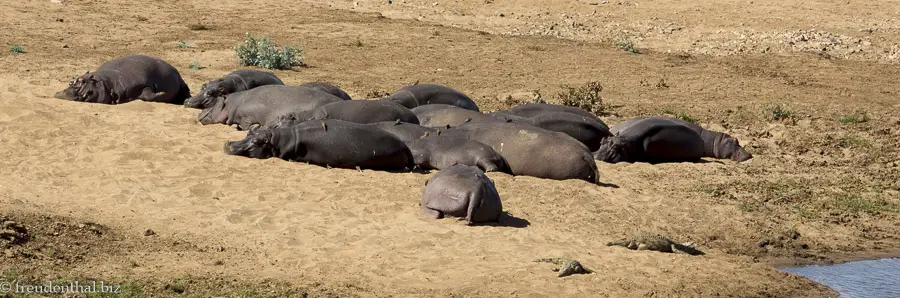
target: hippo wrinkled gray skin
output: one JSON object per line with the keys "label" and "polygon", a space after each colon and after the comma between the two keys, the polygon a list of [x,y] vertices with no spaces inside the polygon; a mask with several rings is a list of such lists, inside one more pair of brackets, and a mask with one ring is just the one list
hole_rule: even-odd
{"label": "hippo wrinkled gray skin", "polygon": [[562,105],[539,103],[528,103],[492,113],[493,114],[508,114],[528,118],[532,118],[541,114],[559,112],[576,114],[582,116],[587,117],[595,121],[608,128],[608,126],[598,117],[592,113],[579,108]]}
{"label": "hippo wrinkled gray skin", "polygon": [[593,118],[565,112],[549,112],[542,113],[530,118],[526,118],[531,125],[548,130],[563,133],[577,140],[587,146],[590,151],[596,151],[600,146],[602,140],[612,135],[607,127],[603,124],[592,119]]}
{"label": "hippo wrinkled gray skin", "polygon": [[603,140],[599,149],[594,153],[597,160],[611,163],[626,162],[648,162],[652,163],[698,161],[704,154],[704,142],[699,133],[685,125],[663,118],[647,118],[630,122],[624,127],[617,129],[615,135]]}
{"label": "hippo wrinkled gray skin", "polygon": [[610,129],[610,132],[614,134],[630,126],[637,121],[645,119],[665,119],[688,127],[700,134],[704,144],[704,152],[703,157],[723,159],[730,159],[738,162],[742,162],[753,158],[752,154],[748,152],[741,146],[739,141],[731,135],[719,132],[708,130],[699,125],[679,119],[655,117],[636,117],[619,123]]}
{"label": "hippo wrinkled gray skin", "polygon": [[267,127],[282,127],[292,125],[289,123],[301,123],[307,120],[336,119],[361,124],[366,124],[379,122],[400,120],[402,122],[417,124],[419,123],[418,118],[408,109],[403,106],[386,100],[352,100],[348,101],[339,101],[326,104],[310,112],[292,113],[275,119],[271,122],[266,124]]}
{"label": "hippo wrinkled gray skin", "polygon": [[300,86],[307,87],[319,90],[336,96],[344,100],[353,100],[345,91],[338,87],[334,85],[327,82],[319,81],[314,82],[309,82],[298,85]]}
{"label": "hippo wrinkled gray skin", "polygon": [[399,120],[395,121],[385,121],[366,124],[369,126],[376,127],[390,133],[405,143],[407,143],[424,137],[430,135],[438,134],[439,129],[436,128],[424,127],[417,124],[403,122]]}
{"label": "hippo wrinkled gray skin", "polygon": [[101,65],[96,71],[87,73],[71,81],[67,88],[56,93],[54,97],[67,100],[107,104],[121,104],[136,100],[177,104],[181,105],[190,95],[190,90],[176,69],[168,63],[158,58],[144,55],[128,55],[111,60]]}
{"label": "hippo wrinkled gray skin", "polygon": [[443,170],[458,164],[462,165],[475,166],[486,172],[491,172],[496,171],[510,173],[510,172],[503,157],[492,148],[482,143],[464,138],[460,134],[452,135],[439,135],[435,134],[416,140],[407,143],[416,164],[421,167],[427,169],[432,169]]}
{"label": "hippo wrinkled gray skin", "polygon": [[447,104],[427,104],[426,105],[422,105],[409,109],[418,116],[420,113],[424,113],[442,109],[449,108],[459,108],[455,106]]}
{"label": "hippo wrinkled gray skin", "polygon": [[264,125],[286,114],[310,111],[329,103],[344,101],[335,96],[312,88],[296,86],[274,85],[266,85],[248,90],[225,95],[224,100],[217,101],[215,105],[202,111],[198,117],[201,124],[207,125],[216,123],[230,125],[237,124],[238,128],[243,130],[255,125]]}
{"label": "hippo wrinkled gray skin", "polygon": [[584,180],[595,184],[599,183],[598,171],[596,163],[587,147],[565,134],[550,131],[525,124],[510,122],[498,122],[492,121],[469,123],[443,131],[441,135],[456,138],[465,138],[477,141],[489,146],[502,156],[510,169],[512,174],[559,180],[576,179]]}
{"label": "hippo wrinkled gray skin", "polygon": [[394,92],[390,96],[383,98],[392,101],[411,109],[419,106],[431,104],[444,104],[453,105],[461,108],[475,111],[479,111],[477,104],[471,98],[459,91],[445,86],[434,84],[416,84],[401,88]]}
{"label": "hippo wrinkled gray skin", "polygon": [[469,225],[487,222],[498,222],[502,212],[502,204],[496,186],[481,170],[475,167],[462,165],[457,165],[438,172],[426,182],[421,201],[421,211],[424,216],[437,219],[444,218],[453,218],[464,219]]}
{"label": "hippo wrinkled gray skin", "polygon": [[261,128],[252,128],[244,139],[239,141],[228,141],[223,148],[226,154],[262,159],[275,157],[290,161],[305,162],[318,165],[340,168],[395,169],[411,169],[415,166],[410,151],[404,143],[392,135],[380,129],[364,125],[338,120],[312,120],[292,126],[273,129]]}
{"label": "hippo wrinkled gray skin", "polygon": [[238,69],[220,78],[212,80],[202,85],[200,92],[192,97],[185,101],[184,106],[191,108],[205,109],[215,105],[215,101],[219,99],[223,96],[237,92],[249,90],[260,86],[269,85],[285,85],[273,72],[248,69]]}
{"label": "hippo wrinkled gray skin", "polygon": [[[527,124],[532,124],[530,119],[513,115],[503,114],[484,114],[480,112],[464,109],[454,106],[450,106],[443,108],[439,108],[421,109],[414,111],[422,126],[431,127],[453,127],[472,122],[490,122],[494,121],[505,122],[513,122]],[[427,107],[432,105],[421,106]]]}

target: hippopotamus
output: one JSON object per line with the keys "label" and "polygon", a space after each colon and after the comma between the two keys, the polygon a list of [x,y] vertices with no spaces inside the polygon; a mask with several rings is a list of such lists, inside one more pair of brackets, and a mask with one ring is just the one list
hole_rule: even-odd
{"label": "hippopotamus", "polygon": [[429,135],[429,136],[408,142],[407,144],[413,156],[415,164],[426,169],[432,169],[443,170],[458,164],[472,166],[476,166],[485,172],[497,171],[510,173],[505,161],[502,156],[491,147],[477,141],[466,139],[464,136],[457,134],[444,135],[440,134]]}
{"label": "hippopotamus", "polygon": [[613,163],[624,162],[648,162],[652,163],[697,161],[705,154],[704,141],[700,134],[690,127],[666,118],[646,118],[633,121],[615,129],[616,133],[612,136],[603,140],[599,149],[594,153],[597,160]]}
{"label": "hippopotamus", "polygon": [[344,100],[353,100],[345,91],[334,85],[327,82],[319,81],[315,81],[313,82],[309,82],[298,85],[300,86],[307,87],[319,90],[336,96]]}
{"label": "hippopotamus", "polygon": [[737,139],[730,135],[724,133],[708,130],[699,125],[679,119],[654,117],[636,117],[619,123],[610,129],[611,133],[615,134],[632,125],[636,122],[645,119],[664,119],[686,126],[691,129],[700,134],[704,144],[704,150],[703,157],[707,157],[721,159],[731,159],[738,162],[742,162],[751,159],[753,156],[742,147]]}
{"label": "hippopotamus", "polygon": [[490,118],[490,116],[477,111],[460,108],[451,105],[450,107],[441,109],[423,109],[416,113],[421,125],[427,127],[451,127],[460,125],[471,121],[476,122]]}
{"label": "hippopotamus", "polygon": [[508,114],[528,118],[532,118],[539,115],[547,113],[559,112],[576,114],[593,120],[608,128],[608,126],[598,117],[592,113],[579,108],[562,105],[541,103],[528,103],[492,113],[493,114]]}
{"label": "hippopotamus", "polygon": [[387,121],[394,121],[399,120],[406,123],[419,124],[418,118],[408,109],[403,106],[387,100],[352,100],[348,101],[339,101],[326,104],[314,110],[287,114],[281,117],[277,117],[265,125],[271,128],[289,126],[293,123],[301,123],[308,120],[319,119],[335,119],[362,124],[366,124]]}
{"label": "hippopotamus", "polygon": [[445,86],[434,84],[415,84],[399,89],[384,99],[390,100],[411,109],[419,106],[431,104],[444,104],[453,105],[461,108],[475,111],[479,111],[477,104],[471,98],[459,91]]}
{"label": "hippopotamus", "polygon": [[293,113],[299,113],[312,110],[327,104],[343,100],[331,94],[307,87],[279,85],[266,85],[248,90],[225,95],[224,99],[219,101],[213,106],[202,111],[198,117],[200,123],[205,125],[217,123],[229,125],[237,124],[238,129],[247,129],[252,126],[266,124],[283,115]]}
{"label": "hippopotamus", "polygon": [[600,148],[600,143],[603,139],[611,136],[610,130],[603,124],[592,119],[592,118],[571,113],[563,112],[548,112],[536,115],[530,118],[525,118],[528,123],[534,126],[548,130],[563,133],[577,140],[587,146],[590,151],[595,151]]}
{"label": "hippopotamus", "polygon": [[426,181],[422,196],[421,209],[423,216],[437,219],[444,218],[453,218],[464,219],[468,225],[487,222],[498,222],[502,212],[502,206],[499,194],[493,182],[477,167],[462,165],[456,165],[440,171]]}
{"label": "hippopotamus", "polygon": [[506,162],[513,175],[523,175],[556,180],[581,179],[598,185],[599,181],[597,165],[587,147],[569,136],[558,132],[553,132],[526,124],[511,122],[490,121],[468,123],[443,131],[441,135],[445,135],[453,138],[465,138],[477,141],[489,146],[501,155]]}
{"label": "hippopotamus", "polygon": [[185,101],[184,106],[191,108],[205,109],[215,105],[215,101],[223,96],[237,92],[249,90],[260,86],[269,85],[285,85],[273,72],[249,69],[239,69],[227,74],[221,78],[215,79],[203,84],[199,93]]}
{"label": "hippopotamus", "polygon": [[430,135],[438,134],[439,129],[436,128],[424,127],[417,124],[403,122],[399,120],[393,121],[385,121],[366,124],[369,126],[376,127],[390,133],[405,143],[407,143],[424,137]]}
{"label": "hippopotamus", "polygon": [[144,55],[128,55],[111,60],[101,65],[96,71],[86,73],[70,82],[67,88],[54,94],[56,98],[74,101],[108,104],[120,104],[136,100],[177,104],[181,105],[190,95],[190,91],[177,69],[168,63],[158,58]]}
{"label": "hippopotamus", "polygon": [[422,105],[409,109],[418,116],[421,113],[426,113],[437,110],[448,108],[458,108],[457,106],[446,104],[428,104],[424,105]]}
{"label": "hippopotamus", "polygon": [[328,119],[326,120],[313,120],[287,127],[273,129],[252,127],[245,139],[238,141],[228,141],[223,148],[226,154],[262,159],[275,157],[290,161],[305,162],[322,166],[341,168],[394,169],[411,169],[415,166],[410,151],[404,143],[389,133],[374,127],[338,120]]}

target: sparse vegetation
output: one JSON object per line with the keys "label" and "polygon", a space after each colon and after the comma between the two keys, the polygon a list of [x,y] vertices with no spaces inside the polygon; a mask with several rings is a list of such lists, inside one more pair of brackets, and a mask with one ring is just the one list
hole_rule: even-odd
{"label": "sparse vegetation", "polygon": [[242,66],[256,66],[271,69],[289,69],[298,66],[305,66],[303,60],[301,51],[297,48],[286,46],[282,46],[281,48],[267,37],[258,37],[247,34],[243,43],[234,48],[236,54]]}
{"label": "sparse vegetation", "polygon": [[203,24],[199,23],[194,23],[196,24],[191,24],[187,26],[189,30],[196,31],[200,31],[207,30],[211,29],[209,27]]}
{"label": "sparse vegetation", "polygon": [[616,47],[626,52],[634,54],[640,54],[640,50],[636,49],[634,43],[630,39],[625,38],[618,40],[616,43]]}
{"label": "sparse vegetation", "polygon": [[838,139],[838,146],[842,148],[870,148],[873,146],[871,142],[856,136],[850,135],[845,135]]}
{"label": "sparse vegetation", "polygon": [[691,116],[683,112],[672,110],[674,109],[668,108],[664,108],[662,111],[663,114],[666,114],[674,116],[677,118],[687,122],[694,123],[698,123],[698,119]]}
{"label": "sparse vegetation", "polygon": [[563,86],[564,90],[558,93],[558,98],[559,104],[580,108],[595,114],[605,114],[607,111],[607,107],[604,103],[600,93],[603,89],[602,85],[599,82],[591,81],[580,87],[574,87],[566,85]]}
{"label": "sparse vegetation", "polygon": [[23,46],[15,44],[9,44],[8,46],[8,50],[15,55],[25,53],[25,50]]}
{"label": "sparse vegetation", "polygon": [[858,110],[852,114],[848,115],[841,116],[838,121],[843,124],[853,124],[867,122],[869,119],[868,114],[863,110]]}
{"label": "sparse vegetation", "polygon": [[176,48],[182,49],[189,48],[192,42],[193,41],[188,40],[188,41],[181,40],[176,44]]}
{"label": "sparse vegetation", "polygon": [[201,65],[197,59],[196,59],[189,65],[189,69],[195,70],[199,70],[204,68],[206,67],[201,66]]}
{"label": "sparse vegetation", "polygon": [[864,212],[868,213],[889,212],[894,212],[898,211],[898,206],[882,200],[875,201],[863,198],[857,195],[843,194],[837,194],[832,199],[832,207],[841,210],[851,213],[859,213]]}
{"label": "sparse vegetation", "polygon": [[366,93],[365,97],[370,99],[381,98],[389,96],[390,94],[389,92],[381,90],[371,90]]}
{"label": "sparse vegetation", "polygon": [[767,104],[763,109],[763,113],[765,118],[770,121],[776,121],[793,120],[795,116],[795,112],[790,107],[785,104]]}

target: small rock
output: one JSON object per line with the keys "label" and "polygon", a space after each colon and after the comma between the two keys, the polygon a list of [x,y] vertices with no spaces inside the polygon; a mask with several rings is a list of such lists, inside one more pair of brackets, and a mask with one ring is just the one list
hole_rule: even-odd
{"label": "small rock", "polygon": [[152,236],[156,235],[156,232],[150,229],[148,229],[144,232],[144,236]]}
{"label": "small rock", "polygon": [[69,48],[69,45],[65,44],[65,46],[64,44],[62,48]]}
{"label": "small rock", "polygon": [[762,241],[757,245],[760,247],[764,247],[769,245],[770,243],[770,241],[768,240],[764,240]]}
{"label": "small rock", "polygon": [[13,258],[15,257],[15,253],[10,249],[6,249],[5,251],[4,249],[4,256],[7,258]]}
{"label": "small rock", "polygon": [[795,240],[799,238],[800,237],[800,233],[796,231],[793,231],[791,235],[791,238]]}

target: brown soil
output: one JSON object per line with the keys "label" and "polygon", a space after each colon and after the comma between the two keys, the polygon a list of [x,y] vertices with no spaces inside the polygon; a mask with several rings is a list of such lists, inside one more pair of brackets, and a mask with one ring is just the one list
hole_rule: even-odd
{"label": "brown soil", "polygon": [[[43,283],[52,279],[99,279],[140,285],[145,295],[235,296],[245,292],[274,296],[309,294],[315,296],[677,296],[835,296],[832,290],[773,268],[772,264],[840,261],[858,257],[900,254],[900,100],[899,72],[890,53],[898,29],[889,16],[896,5],[816,1],[801,7],[774,1],[726,5],[729,1],[708,1],[701,8],[675,1],[589,2],[496,1],[395,1],[389,5],[366,1],[336,1],[313,5],[270,1],[105,1],[21,1],[0,7],[3,43],[22,45],[25,54],[0,53],[0,170],[6,174],[0,186],[0,216],[28,228],[28,241],[1,242],[0,269],[12,277]],[[51,98],[69,79],[115,57],[136,52],[160,57],[177,66],[194,92],[205,82],[239,67],[232,50],[246,32],[267,35],[279,42],[303,47],[309,67],[275,72],[288,84],[327,79],[356,97],[395,89],[416,81],[446,84],[470,94],[486,110],[502,108],[535,89],[552,100],[563,84],[576,86],[601,81],[610,124],[637,115],[679,115],[736,136],[756,157],[743,164],[720,160],[697,164],[599,164],[604,188],[581,181],[556,181],[491,173],[510,216],[495,226],[469,227],[451,220],[429,220],[418,215],[418,201],[427,175],[331,169],[276,160],[254,160],[224,155],[221,144],[244,135],[226,126],[200,126],[195,119],[199,111],[163,104],[136,102],[115,106],[67,102]],[[782,40],[743,42],[730,31],[789,33],[812,28],[816,24],[815,41],[827,32],[871,40],[872,54],[843,54],[844,40],[825,52],[808,53],[803,42],[755,55],[757,46]],[[623,51],[615,29],[549,36],[509,36],[489,34],[511,31],[526,35],[560,15],[583,16],[594,10],[602,17],[574,19],[589,28],[615,28],[614,23],[638,24],[629,37],[641,55]],[[681,242],[695,242],[706,256],[632,251],[603,244],[640,231],[658,232]],[[556,279],[551,265],[531,260],[556,256],[575,258],[596,273]],[[774,104],[783,104],[790,112],[773,121]],[[750,46],[741,55],[722,44]],[[193,41],[188,49],[175,48],[179,40]],[[815,17],[806,9],[817,9],[827,16]],[[187,69],[195,60],[207,68]],[[210,30],[189,30],[198,22]],[[864,25],[873,31],[852,29]]]}

